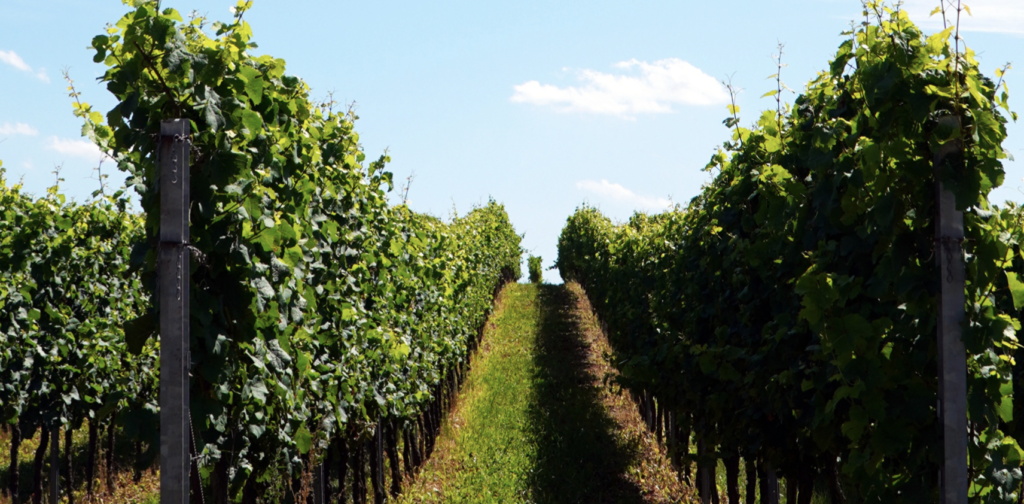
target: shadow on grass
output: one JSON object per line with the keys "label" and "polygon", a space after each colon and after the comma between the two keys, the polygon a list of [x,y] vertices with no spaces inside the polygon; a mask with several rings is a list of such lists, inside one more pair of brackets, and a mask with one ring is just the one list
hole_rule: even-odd
{"label": "shadow on grass", "polygon": [[637,446],[620,446],[613,433],[617,427],[613,419],[609,417],[601,401],[600,392],[587,368],[585,339],[571,316],[571,294],[562,285],[540,285],[539,304],[542,312],[535,356],[538,374],[535,380],[535,395],[529,409],[530,424],[536,431],[538,455],[537,466],[530,480],[531,489],[537,503],[643,503],[641,490],[624,476],[627,468],[638,456]]}

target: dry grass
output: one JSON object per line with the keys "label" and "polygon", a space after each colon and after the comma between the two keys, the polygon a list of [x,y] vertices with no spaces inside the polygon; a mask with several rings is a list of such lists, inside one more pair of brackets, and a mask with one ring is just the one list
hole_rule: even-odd
{"label": "dry grass", "polygon": [[[86,494],[86,488],[84,464],[88,439],[88,425],[84,423],[82,428],[75,431],[72,438],[73,460],[73,469],[75,481],[74,498],[75,503],[92,504],[157,503],[159,491],[159,471],[155,468],[143,472],[139,483],[133,482],[133,473],[126,453],[131,453],[130,445],[124,439],[119,439],[115,446],[118,451],[115,459],[113,492],[107,492],[105,483],[108,470],[103,462],[103,453],[102,448],[97,455],[97,474],[93,487],[94,493],[90,499]],[[19,448],[19,460],[21,469],[20,486],[21,499],[17,504],[31,503],[30,494],[33,479],[31,468],[40,437],[38,430],[33,438],[23,440]],[[0,430],[0,485],[6,490],[8,482],[11,434],[6,430]],[[43,502],[48,502],[49,448],[44,459],[43,476]],[[0,504],[15,504],[10,496],[0,495]],[[61,487],[62,503],[69,502],[65,488]],[[63,462],[63,450],[64,430],[60,435],[62,464]]]}

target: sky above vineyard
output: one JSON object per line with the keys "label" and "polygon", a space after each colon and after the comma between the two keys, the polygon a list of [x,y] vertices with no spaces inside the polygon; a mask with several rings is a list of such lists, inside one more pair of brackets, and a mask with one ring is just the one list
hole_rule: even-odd
{"label": "sky above vineyard", "polygon": [[[655,211],[690,200],[710,176],[702,171],[713,151],[730,135],[722,125],[728,94],[720,81],[731,77],[745,124],[776,103],[762,94],[774,88],[776,44],[784,43],[782,81],[798,92],[827,63],[852,20],[863,20],[857,0],[828,0],[677,2],[544,1],[520,0],[513,2],[446,1],[426,2],[277,1],[259,0],[247,15],[261,52],[286,59],[289,73],[306,79],[317,99],[331,95],[344,107],[353,104],[364,149],[370,157],[388,151],[398,191],[412,173],[408,196],[412,209],[444,217],[464,212],[492,197],[505,205],[528,250],[544,257],[545,267],[553,263],[558,232],[575,207],[586,201],[614,218],[625,220],[634,210]],[[128,10],[117,0],[3,0],[0,4],[0,156],[10,182],[22,179],[28,192],[41,193],[54,182],[54,166],[62,166],[62,192],[83,201],[98,187],[95,171],[100,155],[79,136],[80,123],[73,115],[61,71],[66,68],[86,100],[105,112],[115,105],[111,97],[95,80],[104,68],[92,62],[89,40]],[[1024,65],[1024,2],[1019,0],[975,0],[969,3],[973,15],[961,20],[963,35],[987,74],[1009,61],[1021,66],[1008,74],[1013,109],[1021,99]],[[1024,128],[1011,123],[1006,147],[1019,160],[1005,163],[1007,178],[991,199],[1024,201]],[[186,15],[193,10],[214,19],[229,19],[232,0],[176,0],[162,2]],[[914,21],[931,31],[942,26],[940,17],[927,17],[939,0],[910,0],[905,6]],[[108,162],[103,167],[115,187],[125,178]],[[782,97],[790,104],[796,95],[787,91]]]}

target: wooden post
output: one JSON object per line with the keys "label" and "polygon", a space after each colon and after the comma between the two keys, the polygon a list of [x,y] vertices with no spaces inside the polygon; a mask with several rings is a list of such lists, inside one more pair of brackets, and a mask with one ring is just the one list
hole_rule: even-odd
{"label": "wooden post", "polygon": [[186,246],[189,241],[189,183],[190,121],[181,119],[161,121],[159,156],[160,227],[159,231],[158,284],[160,339],[160,502],[164,504],[189,504],[189,474],[190,466],[188,430],[189,394],[189,254]]}
{"label": "wooden post", "polygon": [[[50,502],[55,503],[59,503],[59,477],[60,429],[59,424],[55,424],[51,437],[50,455],[49,484]],[[14,496],[14,500],[17,500],[17,496]]]}
{"label": "wooden post", "polygon": [[956,210],[954,193],[944,188],[939,179],[939,171],[947,156],[959,150],[958,142],[949,142],[936,151],[933,165],[936,177],[936,258],[938,262],[941,286],[938,301],[939,308],[937,330],[938,335],[939,415],[942,426],[943,460],[940,476],[940,504],[966,504],[968,491],[967,470],[966,354],[962,336],[961,324],[964,318],[965,294],[965,273],[961,250],[961,243],[964,237],[962,212]]}

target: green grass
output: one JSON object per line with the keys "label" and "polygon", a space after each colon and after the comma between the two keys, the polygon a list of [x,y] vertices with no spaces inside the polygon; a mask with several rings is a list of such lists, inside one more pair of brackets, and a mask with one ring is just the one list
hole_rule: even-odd
{"label": "green grass", "polygon": [[465,384],[457,408],[445,426],[438,449],[413,486],[400,498],[400,502],[590,503],[595,502],[642,503],[641,491],[624,476],[637,451],[614,436],[616,426],[600,402],[599,391],[586,371],[584,349],[578,329],[568,316],[570,296],[563,286],[512,284],[505,290],[479,356]]}
{"label": "green grass", "polygon": [[445,426],[444,440],[450,443],[440,449],[421,475],[419,492],[408,492],[404,499],[408,501],[464,502],[524,502],[531,493],[530,480],[537,452],[535,440],[529,423],[530,387],[537,369],[532,357],[540,321],[536,307],[538,286],[515,284],[506,289],[504,303],[495,320],[497,330],[487,333],[481,358],[476,361],[464,387],[457,414],[466,420],[464,424],[456,429],[450,422]]}
{"label": "green grass", "polygon": [[537,372],[533,377],[531,402],[529,408],[529,421],[536,438],[536,470],[532,473],[531,482],[536,502],[565,503],[587,503],[596,502],[643,503],[642,490],[625,476],[639,458],[640,447],[616,435],[617,425],[602,402],[600,389],[595,386],[586,366],[587,348],[580,331],[572,316],[572,298],[564,286],[540,286],[541,319],[533,360]]}

